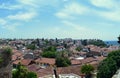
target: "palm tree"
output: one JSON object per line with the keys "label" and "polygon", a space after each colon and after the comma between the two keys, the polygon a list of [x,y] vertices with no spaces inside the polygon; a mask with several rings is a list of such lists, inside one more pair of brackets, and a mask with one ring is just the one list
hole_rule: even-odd
{"label": "palm tree", "polygon": [[92,74],[91,74],[93,70],[94,72],[94,67],[93,66],[89,64],[86,64],[81,67],[81,72],[85,74],[85,78],[91,78]]}

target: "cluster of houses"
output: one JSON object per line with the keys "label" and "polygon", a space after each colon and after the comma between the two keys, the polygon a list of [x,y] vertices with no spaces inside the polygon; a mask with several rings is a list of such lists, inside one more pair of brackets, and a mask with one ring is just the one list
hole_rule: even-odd
{"label": "cluster of houses", "polygon": [[[13,49],[13,53],[12,58],[13,69],[16,68],[19,63],[23,64],[22,65],[27,67],[29,71],[33,71],[36,72],[39,78],[52,78],[50,77],[54,75],[54,69],[56,69],[57,75],[58,73],[61,77],[66,76],[74,76],[76,78],[82,78],[84,76],[80,71],[81,66],[85,64],[90,64],[97,68],[98,64],[104,59],[105,59],[110,52],[116,50],[120,49],[119,48],[118,46],[100,47],[93,45],[91,45],[83,46],[80,40],[73,40],[70,38],[63,39],[59,39],[55,38],[57,39],[24,39],[5,40],[0,41],[0,46],[8,46],[8,45]],[[56,51],[59,52],[63,51],[67,49],[67,51],[71,52],[71,56],[67,57],[71,60],[71,66],[65,67],[56,67],[55,62],[55,58],[49,58],[41,57],[41,55],[39,55],[43,52],[43,48],[51,45],[55,45],[56,47]],[[37,48],[35,50],[31,50],[26,48],[26,45],[32,44],[33,42]],[[76,49],[78,46],[82,46],[82,50],[81,51],[77,51]]]}

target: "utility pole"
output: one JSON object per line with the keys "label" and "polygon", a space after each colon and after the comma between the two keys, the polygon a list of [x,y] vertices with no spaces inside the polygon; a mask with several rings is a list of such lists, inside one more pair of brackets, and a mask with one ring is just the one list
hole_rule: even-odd
{"label": "utility pole", "polygon": [[54,72],[55,78],[59,78],[58,74],[57,73],[56,68],[55,66],[53,70]]}

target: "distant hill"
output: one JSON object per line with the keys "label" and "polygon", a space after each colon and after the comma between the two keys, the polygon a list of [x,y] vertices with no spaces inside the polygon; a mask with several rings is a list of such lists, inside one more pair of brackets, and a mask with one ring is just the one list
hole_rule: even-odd
{"label": "distant hill", "polygon": [[118,42],[116,41],[103,41],[108,45],[112,45],[119,46]]}

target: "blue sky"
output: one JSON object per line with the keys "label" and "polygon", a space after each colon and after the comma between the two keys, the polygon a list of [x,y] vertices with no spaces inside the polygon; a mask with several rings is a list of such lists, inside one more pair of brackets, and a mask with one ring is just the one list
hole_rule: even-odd
{"label": "blue sky", "polygon": [[120,33],[120,4],[119,6],[120,2],[119,0],[0,0],[0,37],[3,38],[50,38],[64,38],[83,39],[93,39],[112,40],[116,40]]}

